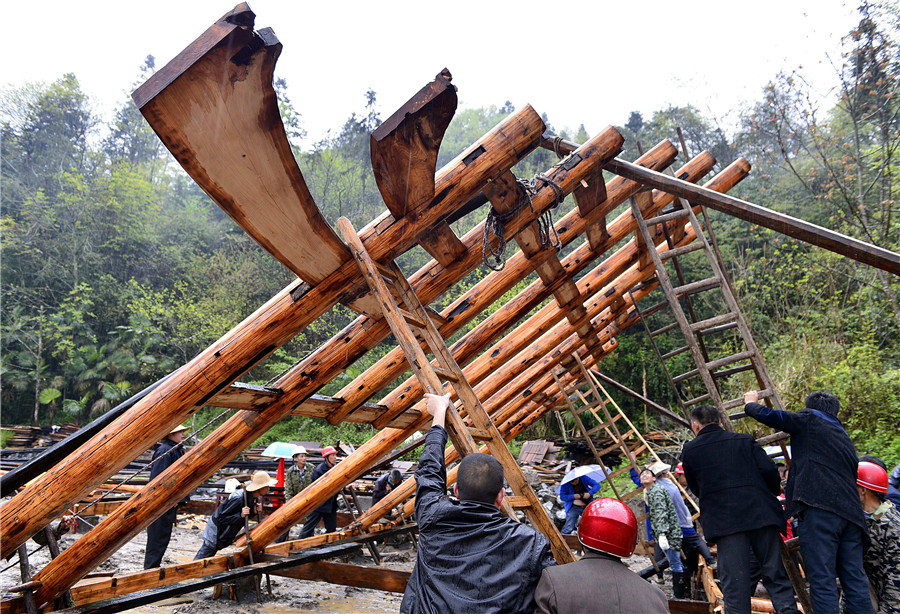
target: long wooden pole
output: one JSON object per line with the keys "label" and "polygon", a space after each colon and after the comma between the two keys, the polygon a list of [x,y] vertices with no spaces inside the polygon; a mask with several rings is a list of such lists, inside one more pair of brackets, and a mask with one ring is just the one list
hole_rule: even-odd
{"label": "long wooden pole", "polygon": [[607,165],[608,170],[629,178],[689,200],[693,203],[704,205],[758,225],[765,227],[894,274],[900,276],[900,254],[882,248],[770,209],[698,186],[616,158]]}
{"label": "long wooden pole", "polygon": [[[466,377],[472,382],[479,382],[517,352],[564,317],[557,305],[551,304],[544,307],[524,325],[518,327],[516,331],[465,368]],[[502,307],[450,348],[459,363],[466,363],[485,348],[488,341],[529,312],[534,305],[529,301],[533,293],[545,293],[545,287],[535,282]],[[607,285],[637,257],[638,251],[633,244],[622,249],[595,270],[593,274],[585,275],[578,283],[578,288],[584,295],[591,296],[600,287]],[[391,408],[385,415],[385,419],[408,409],[421,396],[421,386],[411,377],[383,398],[382,403]],[[740,160],[718,175],[710,184],[720,189],[729,189],[746,174],[748,167],[746,161]],[[609,238],[606,245],[612,246],[634,231],[634,220],[629,211],[624,213],[608,226]],[[593,257],[589,247],[586,243],[572,254],[574,260]],[[654,203],[654,208],[660,208],[671,201],[671,197],[661,195]]]}

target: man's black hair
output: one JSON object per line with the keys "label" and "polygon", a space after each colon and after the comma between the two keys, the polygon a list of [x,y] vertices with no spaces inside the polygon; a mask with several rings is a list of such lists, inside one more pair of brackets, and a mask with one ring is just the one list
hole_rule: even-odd
{"label": "man's black hair", "polygon": [[883,469],[887,472],[887,467],[883,460],[878,457],[874,455],[865,455],[859,458],[859,462],[869,462],[877,465]]}
{"label": "man's black hair", "polygon": [[839,399],[834,395],[830,393],[822,391],[815,391],[806,396],[805,403],[806,408],[822,411],[832,416],[837,417],[840,407]]}
{"label": "man's black hair", "polygon": [[389,474],[388,481],[393,486],[400,484],[402,480],[402,473],[397,469],[392,469]]}
{"label": "man's black hair", "polygon": [[719,424],[720,418],[717,408],[711,405],[700,405],[692,410],[691,415],[691,419],[702,426],[706,426],[712,424]]}
{"label": "man's black hair", "polygon": [[503,468],[499,461],[490,455],[481,453],[475,453],[464,457],[460,463],[457,475],[457,492],[460,500],[476,501],[493,505],[503,485],[504,477]]}

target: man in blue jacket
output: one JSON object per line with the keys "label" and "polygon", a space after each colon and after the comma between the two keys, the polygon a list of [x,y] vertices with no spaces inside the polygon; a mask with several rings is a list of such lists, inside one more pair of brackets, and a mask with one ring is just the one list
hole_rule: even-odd
{"label": "man in blue jacket", "polygon": [[837,417],[840,407],[838,397],[820,390],[809,394],[805,401],[806,408],[796,413],[772,409],[758,403],[758,392],[751,391],[745,394],[745,413],[759,422],[791,434],[792,463],[785,490],[787,514],[800,518],[800,543],[805,572],[810,586],[810,598],[815,614],[838,614],[840,605],[835,577],[840,579],[846,604],[846,612],[854,614],[870,614],[872,610],[867,579],[863,564],[863,557],[867,542],[866,521],[856,488],[858,459],[854,445]]}
{"label": "man in blue jacket", "polygon": [[763,581],[778,614],[799,614],[790,581],[781,561],[779,531],[785,526],[782,508],[776,496],[780,491],[780,476],[774,463],[750,434],[727,432],[720,426],[718,409],[709,405],[702,405],[692,409],[691,425],[696,437],[684,444],[682,462],[685,477],[691,490],[700,497],[700,518],[707,540],[718,544],[718,569],[727,614],[751,614],[750,551],[760,563]]}
{"label": "man in blue jacket", "polygon": [[404,614],[500,614],[531,614],[535,607],[534,593],[544,568],[555,564],[547,538],[533,529],[506,516],[499,508],[505,495],[502,465],[490,455],[478,453],[465,456],[459,464],[454,491],[458,499],[452,499],[446,495],[446,471],[444,456],[447,434],[444,428],[446,413],[450,404],[450,395],[439,396],[428,394],[426,408],[433,418],[415,476],[417,483],[415,510],[419,533],[417,560],[406,588],[400,610]]}

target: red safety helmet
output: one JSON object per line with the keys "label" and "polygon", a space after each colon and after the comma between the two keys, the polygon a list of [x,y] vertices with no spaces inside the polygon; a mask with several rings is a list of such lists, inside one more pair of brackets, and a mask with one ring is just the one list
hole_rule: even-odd
{"label": "red safety helmet", "polygon": [[637,538],[637,522],[634,514],[629,507],[619,500],[610,498],[598,498],[588,505],[582,515],[578,530],[578,538],[582,545],[588,548],[608,553],[618,557],[628,557],[633,553]]}
{"label": "red safety helmet", "polygon": [[337,454],[337,449],[333,446],[327,446],[322,449],[321,453],[323,458],[328,456],[332,454]]}
{"label": "red safety helmet", "polygon": [[879,493],[887,493],[888,487],[888,475],[887,471],[876,464],[866,461],[858,462],[858,471],[857,484],[862,487]]}
{"label": "red safety helmet", "polygon": [[676,467],[675,472],[675,473],[680,474],[684,474],[683,463],[679,462]]}

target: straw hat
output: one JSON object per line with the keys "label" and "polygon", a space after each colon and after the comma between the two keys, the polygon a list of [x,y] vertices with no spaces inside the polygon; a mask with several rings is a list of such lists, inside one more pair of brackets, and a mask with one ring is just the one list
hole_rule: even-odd
{"label": "straw hat", "polygon": [[175,434],[179,432],[185,431],[189,430],[187,429],[189,428],[183,425],[180,425],[170,431],[169,433],[170,435]]}
{"label": "straw hat", "polygon": [[668,472],[671,468],[671,465],[658,461],[648,465],[645,469],[650,471],[654,476],[654,477],[658,477],[664,473]]}
{"label": "straw hat", "polygon": [[250,481],[245,484],[245,490],[248,492],[254,492],[262,488],[274,486],[277,482],[277,480],[271,478],[265,471],[260,470],[254,472]]}

